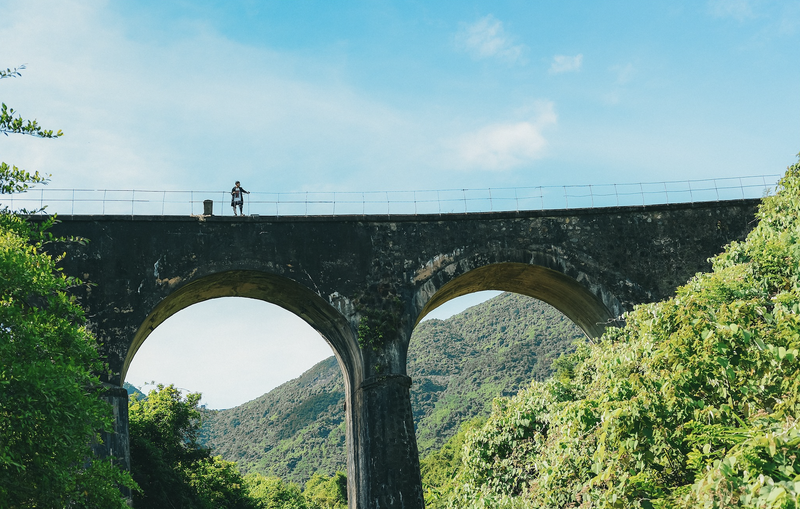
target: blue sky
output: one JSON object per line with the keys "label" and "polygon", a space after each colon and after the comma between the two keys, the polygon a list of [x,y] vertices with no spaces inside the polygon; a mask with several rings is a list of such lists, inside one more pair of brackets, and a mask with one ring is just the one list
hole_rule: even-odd
{"label": "blue sky", "polygon": [[26,116],[66,132],[58,141],[2,137],[2,160],[53,175],[51,188],[182,190],[226,190],[238,179],[252,192],[408,190],[643,182],[781,173],[800,149],[800,1],[732,0],[639,2],[635,1],[470,1],[398,2],[248,1],[24,2],[0,0],[0,66],[27,65],[22,77],[0,82],[0,99]]}

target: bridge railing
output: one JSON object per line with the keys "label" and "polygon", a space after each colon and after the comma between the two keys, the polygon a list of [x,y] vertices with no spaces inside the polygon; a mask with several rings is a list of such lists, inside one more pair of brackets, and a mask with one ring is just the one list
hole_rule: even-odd
{"label": "bridge railing", "polygon": [[[714,201],[762,197],[773,192],[781,174],[753,176],[643,183],[493,188],[402,191],[252,193],[245,198],[245,215],[279,216],[430,214],[592,208]],[[0,208],[35,210],[45,214],[132,215],[199,215],[204,213],[204,201],[213,200],[213,215],[232,215],[230,191],[162,191],[138,190],[58,189],[43,187],[14,195],[0,195]]]}

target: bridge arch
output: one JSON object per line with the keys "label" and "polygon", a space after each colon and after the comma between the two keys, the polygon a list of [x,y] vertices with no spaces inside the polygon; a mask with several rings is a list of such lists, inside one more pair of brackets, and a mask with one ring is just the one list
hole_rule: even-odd
{"label": "bridge arch", "polygon": [[561,271],[543,265],[510,261],[481,265],[471,268],[472,264],[468,258],[458,264],[469,269],[455,276],[456,268],[443,268],[417,291],[415,301],[419,310],[415,326],[430,312],[450,300],[474,292],[488,290],[496,290],[512,292],[535,298],[553,306],[579,326],[587,336],[592,338],[601,336],[606,327],[615,320],[619,313],[612,312],[604,301],[609,301],[614,309],[615,298],[598,284],[587,285]]}
{"label": "bridge arch", "polygon": [[288,278],[260,271],[246,270],[230,270],[207,275],[182,286],[161,299],[138,328],[126,353],[121,372],[121,381],[124,381],[129,367],[138,350],[155,328],[177,312],[199,302],[222,297],[243,297],[265,301],[279,306],[298,316],[316,330],[331,347],[344,374],[345,384],[350,384],[353,376],[359,369],[357,342],[347,321],[337,310],[310,289]]}
{"label": "bridge arch", "polygon": [[[120,386],[124,380],[129,367],[138,350],[153,330],[174,314],[196,303],[223,297],[243,297],[265,301],[277,305],[298,316],[316,330],[331,347],[342,371],[345,387],[345,407],[347,462],[347,477],[355,481],[360,475],[361,437],[353,430],[359,426],[358,417],[353,411],[354,390],[363,378],[358,342],[346,318],[311,289],[289,278],[266,272],[254,270],[227,270],[203,276],[184,285],[162,298],[150,312],[136,332],[124,358],[120,379]],[[357,493],[355,482],[348,482],[348,498],[355,500]]]}

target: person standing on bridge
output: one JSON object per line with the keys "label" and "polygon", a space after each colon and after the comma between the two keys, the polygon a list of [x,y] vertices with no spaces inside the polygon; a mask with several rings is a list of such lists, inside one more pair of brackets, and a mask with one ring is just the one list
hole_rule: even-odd
{"label": "person standing on bridge", "polygon": [[234,186],[231,192],[232,198],[231,205],[235,216],[237,215],[236,211],[236,207],[239,206],[239,212],[243,217],[243,194],[251,194],[242,188],[239,181],[236,181]]}

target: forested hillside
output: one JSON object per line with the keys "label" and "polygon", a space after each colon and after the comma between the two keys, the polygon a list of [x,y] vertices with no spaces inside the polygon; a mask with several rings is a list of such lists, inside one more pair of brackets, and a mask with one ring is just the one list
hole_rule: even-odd
{"label": "forested hillside", "polygon": [[[488,416],[494,397],[512,395],[535,379],[542,380],[551,373],[551,364],[561,353],[573,350],[575,341],[583,337],[579,329],[555,309],[537,300],[513,294],[504,294],[446,320],[431,320],[421,323],[414,332],[409,353],[408,371],[414,382],[411,393],[421,457],[440,447],[458,430],[461,423],[476,416]],[[317,472],[328,476],[345,469],[344,386],[336,360],[332,357],[315,366],[303,375],[244,405],[223,411],[208,411],[202,430],[202,439],[226,460],[236,461],[243,472],[254,471],[301,483]]]}

